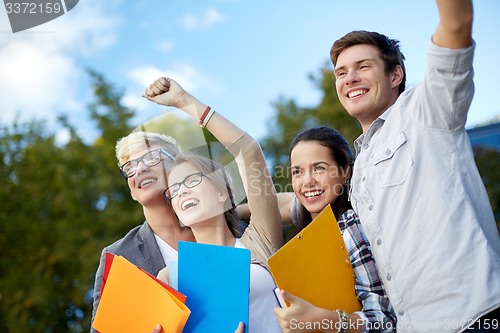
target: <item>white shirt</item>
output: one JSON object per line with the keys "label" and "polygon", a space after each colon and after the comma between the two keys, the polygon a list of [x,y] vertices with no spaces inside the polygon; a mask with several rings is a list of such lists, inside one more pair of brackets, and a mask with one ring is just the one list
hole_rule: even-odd
{"label": "white shirt", "polygon": [[163,258],[166,266],[169,266],[169,261],[177,261],[178,259],[178,252],[172,247],[157,235],[155,234],[154,234],[156,241],[158,245]]}
{"label": "white shirt", "polygon": [[500,241],[488,197],[474,161],[472,149],[464,127],[469,106],[474,92],[472,62],[475,45],[463,50],[442,49],[430,43],[428,55],[428,69],[423,83],[408,90],[399,97],[396,103],[372,124],[366,133],[355,141],[357,153],[352,181],[351,201],[371,244],[377,265],[390,300],[398,316],[397,332],[460,332],[482,315],[500,306]]}
{"label": "white shirt", "polygon": [[[274,314],[273,309],[279,306],[273,291],[276,286],[270,272],[259,264],[255,263],[250,265],[250,285],[249,318],[248,333],[271,333],[275,332],[278,333],[282,332],[276,317]],[[240,239],[236,239],[235,248],[247,248],[241,243]]]}

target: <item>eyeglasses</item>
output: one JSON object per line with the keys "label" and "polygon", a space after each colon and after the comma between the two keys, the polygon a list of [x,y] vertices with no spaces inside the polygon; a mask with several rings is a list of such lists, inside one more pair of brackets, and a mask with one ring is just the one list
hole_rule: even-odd
{"label": "eyeglasses", "polygon": [[123,164],[119,168],[123,176],[127,179],[135,175],[140,162],[143,162],[147,167],[151,167],[156,165],[160,163],[163,159],[161,155],[162,154],[166,155],[174,161],[175,161],[175,157],[163,149],[159,149],[153,150],[146,153],[137,159],[131,160]]}
{"label": "eyeglasses", "polygon": [[202,172],[198,172],[187,176],[182,182],[176,183],[169,186],[164,192],[165,198],[170,201],[175,197],[178,195],[181,185],[183,185],[187,188],[192,188],[198,186],[202,181],[202,177],[206,177]]}

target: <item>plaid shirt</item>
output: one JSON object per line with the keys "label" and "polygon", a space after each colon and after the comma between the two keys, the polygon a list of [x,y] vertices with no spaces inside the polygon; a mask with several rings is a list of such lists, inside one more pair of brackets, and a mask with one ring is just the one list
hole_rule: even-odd
{"label": "plaid shirt", "polygon": [[[363,328],[362,332],[368,333],[381,332],[392,332],[396,331],[396,316],[393,308],[387,296],[376,266],[374,257],[373,257],[370,244],[362,228],[358,217],[353,210],[348,210],[338,219],[338,224],[343,236],[344,242],[348,251],[353,268],[355,272],[356,278],[355,288],[357,296],[363,307],[361,311],[354,313],[360,316],[363,321]],[[355,328],[358,323],[351,321],[351,327]]]}

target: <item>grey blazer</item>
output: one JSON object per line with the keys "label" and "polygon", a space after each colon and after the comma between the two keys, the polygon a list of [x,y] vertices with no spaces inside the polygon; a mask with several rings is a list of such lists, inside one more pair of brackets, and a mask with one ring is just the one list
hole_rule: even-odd
{"label": "grey blazer", "polygon": [[[105,255],[107,251],[124,257],[132,263],[156,277],[158,272],[165,267],[165,263],[158,246],[152,230],[146,221],[143,224],[136,227],[131,230],[121,239],[103,249],[101,254],[100,261],[95,277],[93,296],[93,301],[92,322],[93,322],[100,300],[100,295],[105,264]],[[91,333],[97,332],[91,327]]]}

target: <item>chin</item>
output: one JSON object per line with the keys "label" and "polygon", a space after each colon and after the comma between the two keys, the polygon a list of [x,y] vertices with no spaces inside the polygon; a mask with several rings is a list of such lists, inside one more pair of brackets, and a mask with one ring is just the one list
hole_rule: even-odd
{"label": "chin", "polygon": [[198,222],[199,222],[194,216],[183,214],[177,214],[180,222],[181,222],[181,224],[187,227],[190,227]]}
{"label": "chin", "polygon": [[324,209],[325,205],[321,203],[317,203],[311,204],[310,203],[308,204],[303,205],[309,213],[313,214],[317,214],[321,212]]}

